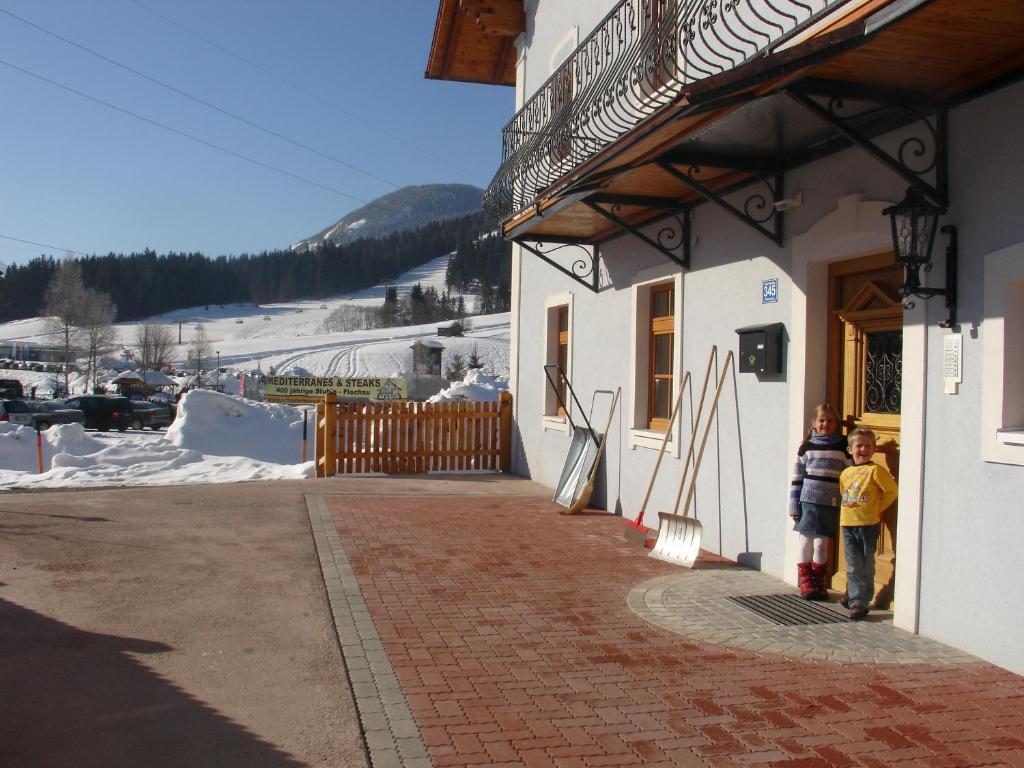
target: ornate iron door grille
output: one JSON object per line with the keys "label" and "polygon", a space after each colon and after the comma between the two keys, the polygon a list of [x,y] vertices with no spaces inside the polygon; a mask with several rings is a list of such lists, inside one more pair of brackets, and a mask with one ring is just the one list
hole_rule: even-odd
{"label": "ornate iron door grille", "polygon": [[902,366],[902,330],[892,330],[868,333],[865,378],[865,411],[874,413],[897,414],[901,412]]}

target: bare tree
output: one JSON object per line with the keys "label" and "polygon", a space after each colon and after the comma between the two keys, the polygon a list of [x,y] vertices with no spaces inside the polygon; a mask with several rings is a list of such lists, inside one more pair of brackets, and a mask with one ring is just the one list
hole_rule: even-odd
{"label": "bare tree", "polygon": [[63,347],[64,379],[64,390],[69,393],[70,369],[75,357],[75,347],[85,301],[85,290],[82,280],[80,266],[76,261],[63,261],[52,277],[45,294],[42,314],[47,317],[46,330],[48,334],[57,338]]}
{"label": "bare tree", "polygon": [[323,322],[321,330],[325,333],[344,332],[382,327],[385,323],[385,316],[381,308],[358,307],[344,304],[334,309],[331,313]]}
{"label": "bare tree", "polygon": [[113,326],[113,322],[116,315],[116,309],[109,295],[86,289],[81,321],[81,340],[87,356],[87,378],[91,379],[93,390],[98,386],[99,361],[103,355],[111,351],[119,341],[119,335]]}
{"label": "bare tree", "polygon": [[168,326],[156,324],[147,324],[140,327],[137,332],[134,350],[144,377],[147,370],[159,370],[169,365],[172,361],[172,351],[174,347],[173,334]]}
{"label": "bare tree", "polygon": [[206,334],[205,325],[199,324],[195,328],[188,350],[188,361],[190,367],[195,367],[197,374],[197,378],[200,386],[202,386],[203,365],[204,361],[209,362],[213,355],[213,351]]}

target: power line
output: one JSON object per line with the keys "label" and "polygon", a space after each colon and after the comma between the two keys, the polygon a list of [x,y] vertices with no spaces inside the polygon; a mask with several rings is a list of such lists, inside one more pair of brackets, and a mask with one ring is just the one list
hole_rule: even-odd
{"label": "power line", "polygon": [[0,238],[4,239],[36,246],[57,251],[62,251],[66,253],[86,257],[91,255],[69,249],[51,245],[36,242],[2,234],[0,234]]}
{"label": "power line", "polygon": [[369,128],[386,134],[402,141],[404,145],[422,155],[426,155],[448,166],[467,173],[474,173],[474,171],[429,150],[410,143],[406,137],[380,126],[371,123],[358,114],[347,111],[298,84],[286,80],[267,68],[231,50],[217,42],[189,28],[151,8],[138,0],[127,0],[131,3],[210,46],[258,71],[284,85],[347,117],[360,123]]}
{"label": "power line", "polygon": [[315,148],[307,145],[198,97],[126,65],[17,15],[0,7],[0,12],[18,21],[119,68],[231,118],[270,135],[371,178],[398,189],[398,184]]}
{"label": "power line", "polygon": [[0,58],[0,63],[14,70],[124,114],[177,135],[272,171],[341,196],[366,204],[366,200],[283,169],[180,130],[113,104],[8,62]]}

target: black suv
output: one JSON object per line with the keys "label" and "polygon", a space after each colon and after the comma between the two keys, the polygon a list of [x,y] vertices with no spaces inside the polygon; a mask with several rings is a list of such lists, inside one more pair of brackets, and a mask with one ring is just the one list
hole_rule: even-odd
{"label": "black suv", "polygon": [[82,410],[85,415],[85,428],[104,431],[114,428],[124,432],[131,424],[131,413],[129,400],[125,397],[117,396],[91,395],[81,395],[68,398],[64,401],[67,407]]}

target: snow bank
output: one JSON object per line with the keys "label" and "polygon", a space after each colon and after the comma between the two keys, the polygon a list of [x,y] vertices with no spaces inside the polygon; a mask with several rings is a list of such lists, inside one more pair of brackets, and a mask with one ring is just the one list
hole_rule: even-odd
{"label": "snow bank", "polygon": [[263,461],[284,464],[295,464],[301,459],[302,412],[296,408],[284,405],[243,400],[209,390],[192,390],[184,395],[179,402],[177,419],[167,431],[167,438],[175,445],[209,455],[224,456],[242,456]]}
{"label": "snow bank", "polygon": [[495,401],[499,399],[501,392],[508,391],[508,382],[498,377],[491,376],[478,369],[467,372],[462,381],[451,385],[430,398],[427,402],[456,401],[460,400],[475,401]]}
{"label": "snow bank", "polygon": [[0,488],[128,486],[237,482],[247,480],[298,479],[315,476],[314,462],[297,463],[301,453],[301,412],[294,408],[242,401],[210,391],[195,390],[182,398],[179,416],[166,437],[152,433],[122,433],[94,438],[79,424],[57,425],[42,433],[44,472],[39,475],[35,429],[0,422]]}

